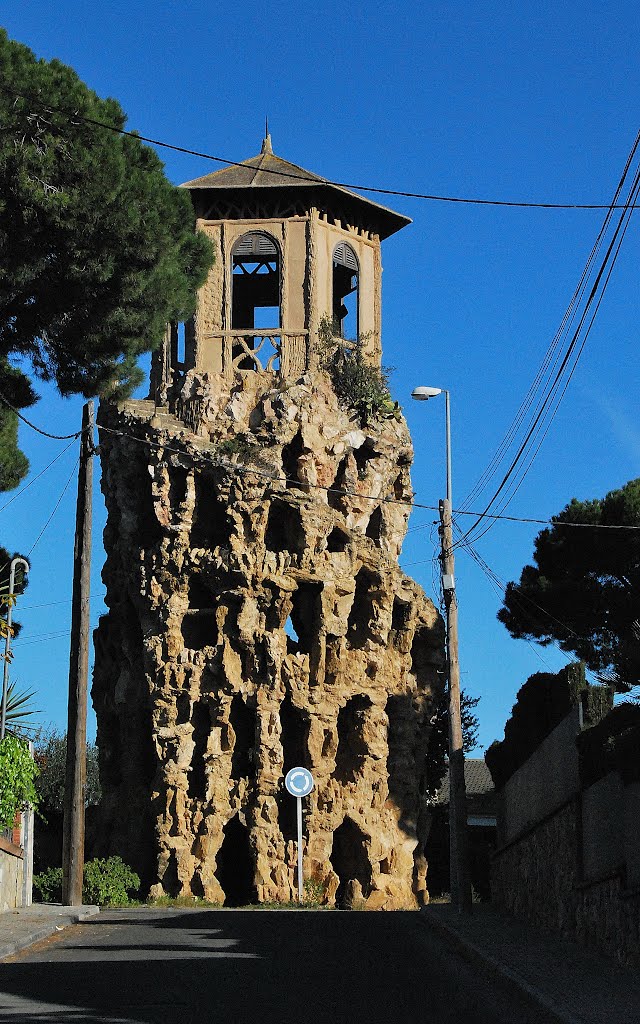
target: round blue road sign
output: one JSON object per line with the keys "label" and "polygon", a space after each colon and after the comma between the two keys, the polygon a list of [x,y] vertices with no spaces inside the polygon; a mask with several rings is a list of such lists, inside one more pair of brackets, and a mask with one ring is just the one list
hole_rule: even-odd
{"label": "round blue road sign", "polygon": [[312,774],[305,767],[293,767],[287,774],[285,778],[285,787],[290,794],[297,797],[305,797],[313,790],[314,784],[314,780]]}

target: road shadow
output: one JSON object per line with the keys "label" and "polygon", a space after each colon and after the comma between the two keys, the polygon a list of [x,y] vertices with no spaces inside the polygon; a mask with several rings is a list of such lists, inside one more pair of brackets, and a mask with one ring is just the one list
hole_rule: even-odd
{"label": "road shadow", "polygon": [[384,914],[257,911],[155,911],[143,908],[139,911],[108,912],[0,966],[0,1024],[175,1024],[257,1024],[342,1024],[415,1024],[503,1024],[504,1019],[529,1020],[493,1012],[491,998],[475,982],[462,986],[460,971],[470,970],[450,952],[438,952],[415,911]]}

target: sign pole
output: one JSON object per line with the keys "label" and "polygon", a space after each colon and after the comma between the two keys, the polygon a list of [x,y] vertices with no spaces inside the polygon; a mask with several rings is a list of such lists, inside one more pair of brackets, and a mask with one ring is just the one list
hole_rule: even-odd
{"label": "sign pole", "polygon": [[298,855],[298,889],[299,903],[303,902],[303,841],[302,818],[302,797],[297,796],[297,843],[298,847],[297,851]]}
{"label": "sign pole", "polygon": [[302,798],[308,796],[314,788],[314,780],[310,771],[303,767],[293,767],[287,774],[285,778],[285,787],[288,793],[296,798],[297,802],[297,857],[298,895],[299,905],[303,900],[303,857]]}

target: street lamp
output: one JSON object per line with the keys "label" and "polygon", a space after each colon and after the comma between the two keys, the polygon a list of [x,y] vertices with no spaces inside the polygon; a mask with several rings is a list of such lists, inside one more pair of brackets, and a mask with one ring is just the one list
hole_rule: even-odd
{"label": "street lamp", "polygon": [[448,390],[424,386],[413,389],[412,398],[421,402],[445,394],[446,442],[446,498],[439,501],[440,521],[442,586],[444,595],[447,623],[447,664],[449,711],[449,820],[451,896],[453,905],[461,912],[469,909],[471,904],[471,893],[467,871],[466,840],[467,817],[460,693],[460,672],[458,654],[458,622],[455,583],[452,523],[450,395]]}
{"label": "street lamp", "polygon": [[12,608],[14,596],[16,566],[21,565],[26,574],[29,570],[29,563],[23,557],[17,556],[11,560],[10,569],[9,594],[8,593],[4,661],[0,721],[0,740],[4,739],[6,730],[6,710],[8,686],[8,673],[10,657],[10,644],[12,633]]}

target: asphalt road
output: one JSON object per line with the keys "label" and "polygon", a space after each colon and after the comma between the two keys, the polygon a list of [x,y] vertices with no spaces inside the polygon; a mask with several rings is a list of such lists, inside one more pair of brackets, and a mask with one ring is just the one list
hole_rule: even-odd
{"label": "asphalt road", "polygon": [[31,1024],[279,1024],[503,1024],[547,1024],[547,1018],[482,975],[432,934],[416,913],[370,913],[317,911],[165,910],[137,909],[105,912],[0,963],[0,1023]]}

